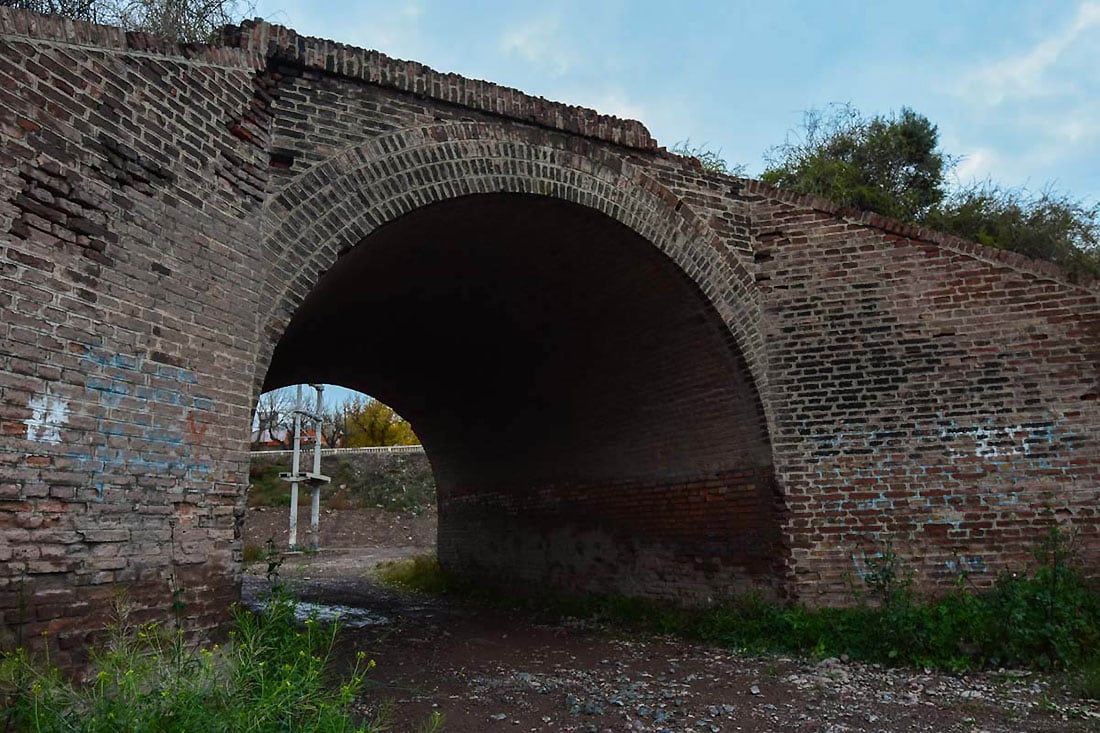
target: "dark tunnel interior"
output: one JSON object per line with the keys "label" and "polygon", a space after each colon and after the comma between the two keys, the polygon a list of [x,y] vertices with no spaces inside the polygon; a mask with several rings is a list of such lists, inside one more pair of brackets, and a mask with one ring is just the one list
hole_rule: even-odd
{"label": "dark tunnel interior", "polygon": [[738,466],[770,466],[771,452],[760,406],[749,372],[734,340],[698,287],[656,247],[606,214],[572,203],[531,194],[472,195],[429,205],[377,229],[324,273],[295,315],[274,352],[264,389],[308,381],[340,384],[378,397],[410,420],[425,444],[440,488],[498,490],[517,485],[691,475]]}

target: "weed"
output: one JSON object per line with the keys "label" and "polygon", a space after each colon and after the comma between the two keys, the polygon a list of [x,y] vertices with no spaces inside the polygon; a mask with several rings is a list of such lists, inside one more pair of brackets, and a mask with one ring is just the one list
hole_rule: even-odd
{"label": "weed", "polygon": [[613,596],[562,596],[547,594],[523,598],[492,588],[474,585],[447,574],[432,555],[399,561],[379,567],[381,581],[424,592],[454,594],[502,605],[536,607],[556,615],[579,618],[627,630],[676,634],[755,652],[778,652],[817,656],[842,656],[881,664],[936,668],[959,673],[978,669],[1005,666],[1075,671],[1073,686],[1083,697],[1100,695],[1100,593],[1088,587],[1075,567],[1070,537],[1056,526],[1036,549],[1036,566],[1028,573],[1001,576],[992,590],[979,594],[960,582],[951,594],[926,600],[916,596],[904,563],[889,544],[872,557],[863,557],[864,578],[870,602],[847,608],[809,608],[799,605],[780,606],[752,593],[706,609],[684,609],[642,599]]}
{"label": "weed", "polygon": [[435,555],[430,554],[392,561],[387,561],[379,564],[376,571],[377,576],[383,583],[415,591],[435,595],[443,594],[457,589],[457,582],[442,570]]}
{"label": "weed", "polygon": [[1070,686],[1073,693],[1081,698],[1100,702],[1100,655],[1096,655],[1083,663],[1071,679]]}
{"label": "weed", "polygon": [[912,589],[912,575],[904,570],[901,559],[894,548],[892,540],[888,539],[883,542],[882,551],[871,553],[864,552],[862,558],[864,570],[863,582],[875,601],[884,606],[905,602]]}
{"label": "weed", "polygon": [[265,548],[264,559],[267,563],[267,567],[265,576],[271,585],[273,594],[281,591],[281,585],[279,581],[279,572],[284,560],[282,553],[276,547],[273,538],[269,538],[266,543]]}
{"label": "weed", "polygon": [[238,607],[234,609],[235,628],[230,645],[189,651],[181,630],[170,631],[153,623],[133,628],[123,612],[112,626],[106,645],[93,651],[90,677],[84,685],[67,682],[56,668],[35,662],[22,648],[0,658],[0,706],[5,710],[4,729],[46,731],[88,731],[146,730],[167,731],[359,731],[367,733],[378,729],[375,724],[355,723],[349,708],[363,685],[365,673],[373,666],[361,653],[348,677],[333,683],[328,668],[338,631],[335,625],[326,627],[308,620],[302,628],[294,620],[294,604],[286,595],[274,594],[259,615]]}
{"label": "weed", "polygon": [[353,508],[354,505],[349,492],[345,486],[341,485],[340,487],[330,493],[327,498],[327,505],[329,509],[338,510],[345,510]]}
{"label": "weed", "polygon": [[263,549],[260,546],[252,544],[245,544],[242,551],[242,562],[249,563],[257,562],[265,558]]}
{"label": "weed", "polygon": [[428,718],[419,729],[420,733],[438,733],[443,730],[444,718],[443,714],[438,711],[433,711]]}

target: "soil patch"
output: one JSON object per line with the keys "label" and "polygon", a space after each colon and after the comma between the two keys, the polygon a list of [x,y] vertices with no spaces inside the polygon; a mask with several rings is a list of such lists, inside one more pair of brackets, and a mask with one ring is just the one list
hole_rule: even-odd
{"label": "soil patch", "polygon": [[[1100,731],[1100,715],[1068,698],[1056,680],[1020,670],[958,677],[919,670],[893,670],[836,659],[805,660],[782,657],[757,657],[669,638],[617,636],[593,625],[549,620],[533,614],[492,610],[444,599],[424,598],[378,586],[370,572],[379,561],[428,551],[434,539],[434,512],[415,517],[357,510],[322,516],[322,552],[287,556],[280,570],[282,580],[307,601],[367,608],[382,624],[345,630],[339,653],[350,659],[361,649],[377,662],[362,709],[369,712],[392,700],[394,732],[416,731],[432,711],[442,711],[450,733],[497,731],[692,731],[801,731],[820,733],[919,731],[951,732]],[[250,510],[245,535],[253,541],[286,526],[286,510]],[[246,574],[244,596],[253,601],[265,592],[264,565],[254,564]]]}
{"label": "soil patch", "polygon": [[[345,549],[350,548],[369,549],[402,547],[415,548],[411,553],[432,551],[436,541],[436,512],[434,507],[418,512],[393,512],[375,508],[338,510],[322,509],[319,522],[322,549]],[[244,544],[264,548],[270,539],[277,550],[286,550],[289,528],[289,508],[252,507],[248,509],[244,526]],[[311,510],[307,504],[298,508],[298,543],[304,545],[308,537]]]}

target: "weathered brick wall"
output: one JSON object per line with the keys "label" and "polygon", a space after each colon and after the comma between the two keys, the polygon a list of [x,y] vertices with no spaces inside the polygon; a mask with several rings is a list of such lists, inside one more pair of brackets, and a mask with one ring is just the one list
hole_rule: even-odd
{"label": "weathered brick wall", "polygon": [[224,125],[228,114],[250,104],[252,62],[244,53],[202,49],[186,58],[175,48],[161,53],[118,31],[1,10],[0,15],[0,328],[0,614],[6,634],[32,640],[42,631],[58,641],[64,663],[78,654],[88,632],[100,627],[123,587],[142,617],[165,615],[175,599],[183,602],[189,627],[205,628],[224,617],[226,604],[235,596],[238,571],[235,523],[248,463],[242,428],[250,414],[252,319],[259,198],[235,184],[249,156]]}
{"label": "weathered brick wall", "polygon": [[[750,585],[819,602],[842,602],[864,556],[891,540],[928,587],[941,587],[960,569],[984,579],[1024,557],[1053,517],[1076,528],[1084,559],[1098,568],[1100,293],[1095,282],[1073,283],[1055,268],[720,175],[658,149],[644,127],[263,24],[230,29],[223,46],[179,48],[139,35],[0,9],[0,531],[0,612],[10,633],[54,632],[69,649],[79,644],[122,584],[146,615],[162,614],[180,590],[193,626],[214,624],[234,591],[250,406],[260,385],[326,379],[364,388],[394,404],[421,428],[440,484],[443,557],[468,572],[697,600]],[[332,349],[332,325],[354,331],[369,305],[371,325]]]}
{"label": "weathered brick wall", "polygon": [[866,561],[891,548],[921,589],[946,591],[964,574],[979,587],[992,583],[998,573],[1026,569],[1036,548],[1056,523],[1070,532],[1079,564],[1093,576],[1100,567],[1100,301],[1096,279],[1071,279],[1056,266],[841,207],[817,197],[787,195],[759,182],[728,179],[666,156],[653,160],[654,176],[680,197],[712,215],[708,222],[723,237],[738,237],[748,225],[750,247],[735,250],[750,267],[762,297],[769,380],[762,394],[786,511],[783,536],[789,543],[789,594],[812,603],[850,603],[867,570]]}
{"label": "weathered brick wall", "polygon": [[441,562],[463,575],[514,590],[541,592],[551,588],[571,593],[614,593],[659,599],[685,605],[706,605],[752,591],[776,598],[784,596],[785,552],[781,529],[783,503],[769,468],[718,472],[680,479],[660,473],[647,482],[626,480],[598,485],[561,484],[493,490],[450,491],[440,503],[439,555]]}
{"label": "weathered brick wall", "polygon": [[857,579],[865,570],[862,555],[881,552],[889,541],[924,586],[947,588],[963,572],[980,585],[990,583],[999,572],[1026,567],[1036,546],[1057,521],[1078,534],[1076,548],[1089,573],[1100,567],[1100,300],[1095,282],[1075,285],[1052,265],[868,218],[892,232],[829,212],[773,199],[753,206],[761,287],[765,291],[777,470],[790,513],[788,526],[797,593],[807,599],[833,601],[846,574]]}

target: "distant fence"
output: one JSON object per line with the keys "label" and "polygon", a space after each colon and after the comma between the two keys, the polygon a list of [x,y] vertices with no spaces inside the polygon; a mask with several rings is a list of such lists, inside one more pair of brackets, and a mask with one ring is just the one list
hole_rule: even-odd
{"label": "distant fence", "polygon": [[[321,456],[336,455],[370,454],[375,453],[415,454],[425,452],[422,445],[398,445],[396,446],[381,446],[369,447],[322,449]],[[251,456],[270,456],[274,457],[285,456],[291,456],[293,452],[292,448],[282,450],[251,450]],[[302,456],[307,457],[313,454],[313,446],[303,446],[300,451]]]}

